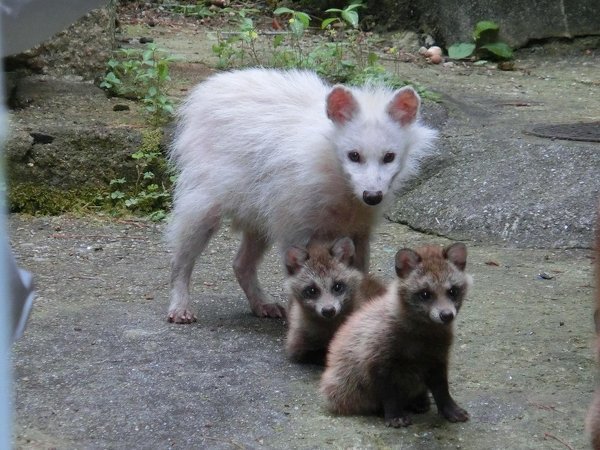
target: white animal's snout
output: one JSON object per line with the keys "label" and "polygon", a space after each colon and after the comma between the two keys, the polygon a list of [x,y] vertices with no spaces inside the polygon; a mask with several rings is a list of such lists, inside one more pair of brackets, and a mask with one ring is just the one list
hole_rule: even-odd
{"label": "white animal's snout", "polygon": [[370,191],[367,190],[363,191],[363,201],[367,204],[373,206],[378,204],[382,201],[383,197],[383,193],[381,190],[377,191]]}
{"label": "white animal's snout", "polygon": [[363,164],[355,164],[347,166],[354,192],[366,204],[370,206],[375,206],[381,203],[390,189],[396,173],[399,169],[396,165],[384,164],[379,161],[370,161]]}
{"label": "white animal's snout", "polygon": [[449,324],[453,321],[457,314],[457,311],[454,305],[450,304],[445,305],[441,305],[437,307],[433,307],[430,312],[430,319],[436,323],[445,324]]}

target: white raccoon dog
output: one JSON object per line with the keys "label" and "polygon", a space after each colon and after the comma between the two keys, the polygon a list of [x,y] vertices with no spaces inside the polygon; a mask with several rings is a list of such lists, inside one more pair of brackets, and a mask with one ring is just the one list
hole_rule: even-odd
{"label": "white raccoon dog", "polygon": [[241,246],[233,264],[237,280],[248,298],[252,312],[259,317],[284,317],[285,309],[264,293],[257,279],[257,267],[271,243],[278,243],[282,251],[294,245],[305,246],[310,238],[348,236],[353,239],[356,251],[353,264],[364,272],[368,272],[370,232],[383,208],[393,199],[393,193],[416,168],[419,160],[430,147],[436,132],[418,122],[420,99],[414,89],[407,87],[394,91],[380,86],[351,87],[329,86],[313,73],[304,71],[285,71],[257,68],[217,74],[196,87],[180,110],[177,134],[169,155],[179,171],[174,198],[174,208],[168,236],[173,253],[171,269],[171,298],[168,316],[169,322],[190,323],[197,319],[190,306],[190,279],[196,259],[203,251],[224,217],[230,217],[233,227],[243,233]]}

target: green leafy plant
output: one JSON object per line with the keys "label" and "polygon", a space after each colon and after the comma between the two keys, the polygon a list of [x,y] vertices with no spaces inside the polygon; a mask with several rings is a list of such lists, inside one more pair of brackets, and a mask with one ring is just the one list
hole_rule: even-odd
{"label": "green leafy plant", "polygon": [[489,21],[481,21],[476,24],[472,35],[473,39],[473,43],[459,43],[451,45],[448,49],[448,56],[453,59],[465,59],[473,57],[480,59],[486,58],[504,60],[512,58],[513,51],[509,45],[498,40],[499,31],[499,27],[495,22]]}
{"label": "green leafy plant", "polygon": [[344,9],[334,8],[327,9],[325,12],[331,14],[332,12],[336,16],[324,19],[321,24],[321,28],[325,29],[334,23],[338,23],[342,27],[348,24],[354,29],[358,28],[359,22],[359,16],[356,10],[359,8],[364,8],[365,6],[361,0],[352,0]]}
{"label": "green leafy plant", "polygon": [[143,135],[142,144],[138,150],[131,155],[135,162],[136,178],[133,183],[124,178],[117,178],[110,181],[110,192],[106,197],[113,208],[122,209],[137,214],[146,214],[151,220],[158,221],[164,219],[170,206],[171,200],[170,188],[174,181],[174,176],[167,176],[167,164],[161,150],[162,130],[158,128],[146,131]]}
{"label": "green leafy plant", "polygon": [[145,50],[129,49],[121,49],[116,52],[116,57],[110,59],[107,63],[107,72],[100,86],[114,95],[143,101],[149,114],[149,121],[156,126],[168,120],[173,113],[173,105],[166,93],[166,83],[170,81],[169,68],[170,64],[180,58],[168,54],[166,50],[158,48],[154,43],[148,43]]}
{"label": "green leafy plant", "polygon": [[[249,62],[257,65],[260,64],[260,58],[256,48],[256,43],[259,36],[253,21],[253,19],[247,15],[257,10],[251,9],[235,10],[235,22],[237,27],[236,31],[224,33],[219,31],[217,34],[217,43],[212,45],[212,51],[218,58],[218,68],[228,68],[234,66],[237,58],[239,65],[243,66]],[[248,53],[250,58],[245,58]]]}
{"label": "green leafy plant", "polygon": [[[303,51],[300,42],[310,24],[310,16],[304,12],[298,11],[285,7],[280,7],[274,10],[273,14],[278,16],[285,15],[289,16],[288,22],[291,35],[292,46],[297,53],[298,60],[302,62],[303,56]],[[277,46],[282,42],[280,38]]]}

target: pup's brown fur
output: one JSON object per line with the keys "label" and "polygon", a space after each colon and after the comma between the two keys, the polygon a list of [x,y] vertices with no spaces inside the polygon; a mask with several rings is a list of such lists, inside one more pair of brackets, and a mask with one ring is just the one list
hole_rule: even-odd
{"label": "pup's brown fur", "polygon": [[[595,328],[597,336],[596,347],[596,356],[600,361],[600,206],[597,217],[595,251],[596,293],[596,303],[594,315]],[[596,450],[600,450],[600,387],[598,387],[595,392],[593,400],[588,412],[586,422],[586,428],[590,435],[591,439],[592,448]]]}
{"label": "pup's brown fur", "polygon": [[384,293],[385,289],[383,284],[369,275],[365,275],[351,265],[355,253],[354,244],[350,238],[341,238],[334,242],[317,240],[310,243],[307,248],[292,247],[286,251],[285,262],[289,277],[286,283],[289,299],[287,316],[289,325],[286,343],[286,352],[293,361],[319,364],[324,364],[327,347],[335,332],[357,306],[365,300]]}
{"label": "pup's brown fur", "polygon": [[403,249],[396,254],[396,270],[398,277],[391,285],[385,294],[366,303],[341,326],[331,343],[327,357],[327,367],[321,379],[321,391],[326,397],[332,411],[341,414],[371,414],[383,412],[387,426],[399,427],[410,425],[409,411],[424,412],[429,409],[428,390],[432,393],[439,412],[450,422],[468,421],[468,413],[456,404],[449,393],[447,374],[449,352],[453,337],[452,322],[461,305],[472,279],[464,272],[467,254],[465,244],[457,243],[443,249],[432,245],[415,250]]}

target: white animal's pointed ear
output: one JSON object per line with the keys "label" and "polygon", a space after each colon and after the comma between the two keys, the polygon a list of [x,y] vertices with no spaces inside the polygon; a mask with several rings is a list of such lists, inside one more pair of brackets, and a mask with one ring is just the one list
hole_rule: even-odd
{"label": "white animal's pointed ear", "polygon": [[467,255],[467,251],[466,247],[463,243],[457,242],[445,248],[443,252],[445,258],[454,264],[459,270],[464,271],[466,267]]}
{"label": "white animal's pointed ear", "polygon": [[285,264],[288,274],[289,275],[293,275],[298,272],[303,265],[309,258],[308,252],[304,249],[295,246],[288,249],[285,254]]}
{"label": "white animal's pointed ear", "polygon": [[397,122],[401,125],[404,126],[414,123],[417,117],[421,103],[420,98],[416,91],[411,86],[406,86],[396,91],[392,99],[387,106],[387,113]]}
{"label": "white animal's pointed ear", "polygon": [[417,266],[421,262],[421,258],[416,252],[408,248],[404,248],[399,250],[396,254],[395,259],[395,267],[396,273],[399,278],[406,278]]}
{"label": "white animal's pointed ear", "polygon": [[338,125],[343,125],[353,118],[358,111],[358,105],[351,91],[342,85],[335,85],[327,97],[326,108],[328,118]]}
{"label": "white animal's pointed ear", "polygon": [[355,254],[355,247],[353,241],[347,237],[336,240],[330,250],[330,254],[337,259],[343,263],[347,265],[351,265]]}

